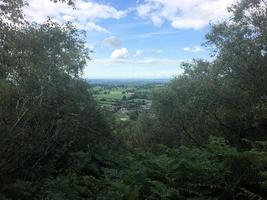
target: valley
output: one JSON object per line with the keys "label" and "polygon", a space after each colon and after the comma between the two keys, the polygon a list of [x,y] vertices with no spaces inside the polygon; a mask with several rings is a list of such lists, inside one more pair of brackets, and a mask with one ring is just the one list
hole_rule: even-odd
{"label": "valley", "polygon": [[152,105],[153,93],[157,92],[163,89],[166,85],[168,81],[158,81],[148,80],[144,81],[142,80],[138,81],[134,81],[126,80],[127,81],[115,80],[109,82],[106,80],[102,81],[92,85],[92,89],[93,95],[103,111],[109,112],[109,113],[113,114],[118,121],[125,121],[136,120],[140,114],[145,113],[149,111]]}

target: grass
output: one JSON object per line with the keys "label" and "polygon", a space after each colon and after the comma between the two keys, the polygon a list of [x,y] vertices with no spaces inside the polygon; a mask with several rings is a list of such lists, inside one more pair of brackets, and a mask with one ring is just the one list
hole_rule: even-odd
{"label": "grass", "polygon": [[[141,106],[143,101],[145,102],[145,106],[150,106],[152,101],[151,98],[151,94],[154,89],[159,89],[163,87],[153,86],[155,87],[151,86],[147,88],[137,87],[116,87],[118,86],[111,87],[107,86],[99,87],[101,86],[97,86],[92,88],[94,92],[94,96],[97,101],[101,107],[105,110],[111,111],[114,112],[113,115],[115,117],[116,121],[128,121],[130,118],[132,112],[136,112],[139,110],[144,108],[139,107]],[[126,101],[127,102],[122,101],[124,95],[128,98],[132,95],[133,92],[135,96],[134,96]],[[125,106],[123,111],[118,109],[121,107],[114,107],[112,106],[117,104],[120,106]],[[134,91],[131,93],[132,92],[127,93],[126,91]],[[145,99],[141,98],[144,97]],[[145,94],[144,96],[142,95]]]}
{"label": "grass", "polygon": [[121,88],[119,87],[113,88],[110,90],[103,90],[101,91],[99,87],[94,88],[95,91],[100,91],[100,93],[96,95],[97,99],[107,99],[105,100],[109,101],[113,99],[116,100],[120,100],[124,97],[123,96],[129,97],[130,95],[126,93],[124,94],[122,93],[126,90],[125,88]]}

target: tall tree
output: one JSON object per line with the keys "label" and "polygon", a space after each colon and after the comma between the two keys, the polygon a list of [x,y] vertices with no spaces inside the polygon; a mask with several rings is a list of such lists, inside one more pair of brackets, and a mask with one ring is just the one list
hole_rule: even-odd
{"label": "tall tree", "polygon": [[[77,30],[71,23],[60,25],[49,20],[42,25],[26,23],[21,12],[22,1],[4,1],[2,5],[0,21],[2,25],[0,29],[1,34],[0,39],[0,157],[0,198],[2,193],[12,199],[27,199],[36,197],[44,179],[61,172],[68,167],[70,158],[73,153],[81,151],[89,152],[92,159],[97,152],[104,148],[109,140],[109,130],[91,94],[89,85],[79,78],[86,63],[89,58],[89,51],[85,46],[82,33]],[[18,15],[21,21],[17,20]]]}
{"label": "tall tree", "polygon": [[213,25],[209,34],[207,34],[207,40],[206,44],[211,46],[215,50],[211,53],[214,57],[214,61],[210,62],[202,61],[195,61],[192,63],[186,63],[183,65],[184,73],[176,78],[170,85],[164,94],[159,95],[154,102],[155,111],[161,122],[173,135],[177,134],[177,140],[182,140],[186,139],[190,143],[199,145],[207,139],[209,135],[223,135],[230,141],[236,145],[240,146],[243,138],[258,140],[266,139],[267,109],[267,31],[267,4],[265,0],[243,0],[228,9],[233,14],[230,19],[218,24]]}

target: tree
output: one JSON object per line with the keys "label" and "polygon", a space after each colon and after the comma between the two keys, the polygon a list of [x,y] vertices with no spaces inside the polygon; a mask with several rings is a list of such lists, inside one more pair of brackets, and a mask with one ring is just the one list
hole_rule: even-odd
{"label": "tree", "polygon": [[232,20],[228,23],[226,22],[219,24],[213,26],[211,33],[207,35],[208,43],[212,45],[217,49],[216,54],[216,59],[214,63],[214,70],[218,75],[223,85],[220,99],[224,100],[228,97],[228,103],[223,104],[225,110],[231,110],[231,112],[218,116],[218,120],[224,125],[231,126],[239,137],[248,137],[252,139],[261,139],[265,138],[267,117],[266,113],[267,101],[266,97],[267,93],[267,57],[266,53],[267,35],[266,23],[267,19],[267,4],[266,0],[259,0],[255,1],[249,0],[244,0],[229,9],[233,14]]}
{"label": "tree", "polygon": [[[49,20],[43,24],[31,24],[24,22],[18,26],[15,15],[20,16],[22,1],[7,1],[1,9],[1,13],[0,22],[5,25],[0,27],[1,34],[0,57],[0,152],[0,194],[3,193],[7,198],[16,199],[31,199],[36,198],[44,180],[51,176],[54,176],[69,168],[71,155],[81,151],[90,152],[91,158],[97,160],[97,152],[101,152],[109,141],[110,131],[92,96],[87,83],[78,79],[89,57],[89,51],[85,47],[82,35],[71,23],[60,25]],[[5,16],[11,16],[9,22],[5,23]]]}
{"label": "tree", "polygon": [[266,113],[267,103],[267,69],[267,31],[266,27],[267,19],[267,6],[266,1],[262,0],[253,1],[251,0],[244,0],[228,9],[232,14],[232,18],[221,23],[213,25],[211,31],[207,36],[207,40],[206,44],[214,48],[213,55],[215,56],[214,61],[210,62],[200,60],[196,60],[192,63],[183,63],[184,73],[175,79],[164,93],[157,96],[154,102],[154,110],[162,125],[167,128],[171,136],[176,135],[176,138],[182,143],[192,144],[200,146],[208,139],[209,135],[220,135],[225,137],[232,143],[238,146],[242,146],[242,138],[248,138],[254,140],[261,140],[266,139],[266,131],[267,117]]}

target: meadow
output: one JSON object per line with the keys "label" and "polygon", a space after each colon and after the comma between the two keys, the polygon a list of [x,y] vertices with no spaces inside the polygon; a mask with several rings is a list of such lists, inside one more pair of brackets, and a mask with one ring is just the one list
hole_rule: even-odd
{"label": "meadow", "polygon": [[105,111],[111,112],[117,119],[121,119],[123,121],[128,121],[131,119],[136,119],[140,113],[144,113],[149,111],[152,103],[152,99],[153,93],[162,89],[167,83],[144,83],[143,84],[129,83],[123,85],[103,84],[92,85],[92,92],[94,97],[102,109]]}

